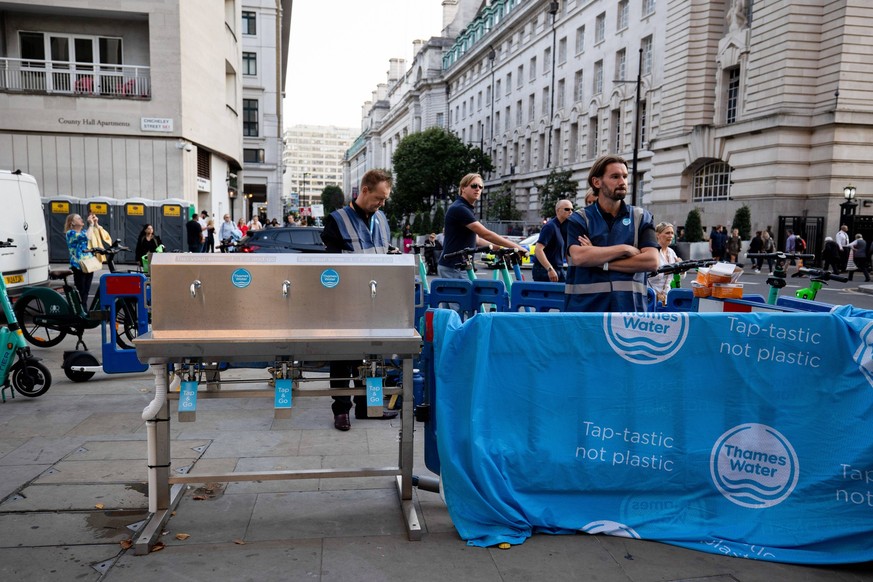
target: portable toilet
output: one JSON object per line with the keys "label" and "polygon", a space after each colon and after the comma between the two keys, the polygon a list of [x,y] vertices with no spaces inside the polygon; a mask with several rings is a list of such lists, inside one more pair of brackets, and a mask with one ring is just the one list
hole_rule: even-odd
{"label": "portable toilet", "polygon": [[66,241],[65,223],[67,216],[74,213],[82,215],[84,220],[87,214],[84,209],[84,203],[82,199],[70,196],[58,196],[44,199],[44,208],[48,238],[49,262],[54,263],[69,264],[70,257]]}
{"label": "portable toilet", "polygon": [[118,239],[122,239],[121,224],[118,206],[119,208],[120,201],[116,199],[107,197],[95,197],[88,199],[83,210],[83,219],[93,212],[98,218],[99,225],[103,227],[109,234],[113,242]]}
{"label": "portable toilet", "polygon": [[168,199],[155,201],[155,232],[161,239],[166,251],[176,251],[183,252],[187,250],[185,225],[190,218],[190,210],[195,210],[189,201],[181,199],[172,198]]}
{"label": "portable toilet", "polygon": [[123,244],[132,250],[128,253],[119,254],[116,262],[128,264],[136,264],[135,252],[134,252],[139,234],[147,223],[154,225],[155,200],[141,198],[131,198],[123,201],[121,205],[122,239]]}

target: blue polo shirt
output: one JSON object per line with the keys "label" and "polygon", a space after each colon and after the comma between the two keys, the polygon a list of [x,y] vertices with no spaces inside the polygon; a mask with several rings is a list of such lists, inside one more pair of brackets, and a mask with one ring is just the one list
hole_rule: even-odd
{"label": "blue polo shirt", "polygon": [[464,198],[459,196],[449,207],[445,215],[445,220],[443,250],[438,264],[456,269],[457,257],[444,262],[443,256],[467,248],[476,247],[477,235],[467,227],[471,224],[478,221],[473,211],[473,206],[467,202]]}

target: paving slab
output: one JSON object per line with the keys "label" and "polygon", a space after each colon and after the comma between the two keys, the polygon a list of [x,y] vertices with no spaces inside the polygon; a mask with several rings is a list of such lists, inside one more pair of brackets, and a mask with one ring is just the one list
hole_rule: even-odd
{"label": "paving slab", "polygon": [[[71,453],[64,458],[68,461],[79,461],[138,460],[145,460],[147,456],[147,441],[140,439],[126,441],[100,441],[88,440],[84,442]],[[201,454],[196,448],[202,447],[205,449],[209,444],[208,440],[199,440],[177,441],[173,442],[172,455],[173,459],[197,459]]]}
{"label": "paving slab", "polygon": [[131,538],[132,532],[127,526],[143,520],[149,515],[146,511],[94,510],[83,512],[44,512],[6,513],[0,514],[0,548],[25,547],[39,547],[98,544],[112,545]]}
{"label": "paving slab", "polygon": [[50,469],[51,465],[4,465],[0,471],[0,500],[4,499],[17,491],[27,483],[34,479],[44,472]]}
{"label": "paving slab", "polygon": [[[236,467],[237,471],[253,472],[303,470],[323,469],[323,456],[293,456],[291,457],[272,457],[240,458]],[[319,489],[319,479],[288,479],[284,480],[269,480],[228,483],[225,494],[268,493],[279,493],[301,491],[315,491]]]}
{"label": "paving slab", "polygon": [[[256,494],[223,495],[225,485],[216,483],[203,485],[189,490],[178,506],[174,515],[167,523],[164,528],[168,533],[162,536],[161,540],[166,546],[181,545],[190,545],[196,543],[232,543],[236,540],[246,540],[246,532],[257,498]],[[185,534],[191,537],[185,540],[176,540],[176,534]]]}
{"label": "paving slab", "polygon": [[117,545],[90,545],[62,546],[55,547],[33,548],[24,547],[7,549],[0,549],[0,579],[9,581],[74,580],[86,582],[100,580],[116,560],[122,549]]}
{"label": "paving slab", "polygon": [[148,510],[148,488],[146,483],[116,484],[71,484],[65,483],[54,485],[33,485],[26,487],[17,495],[0,504],[0,512],[59,511],[92,511],[99,504],[106,510]]}
{"label": "paving slab", "polygon": [[[398,455],[396,454],[335,455],[323,457],[323,469],[346,469],[392,467],[397,467],[399,463]],[[364,477],[332,478],[320,479],[319,490],[355,490],[395,488],[395,476],[389,477]]]}
{"label": "paving slab", "polygon": [[92,414],[75,427],[66,433],[68,436],[86,436],[120,434],[133,434],[144,425],[140,412],[112,413],[102,412]]}
{"label": "paving slab", "polygon": [[56,437],[52,438],[34,437],[32,438],[24,439],[22,444],[0,459],[0,466],[11,465],[38,464],[50,464],[59,461],[84,443],[85,437]]}
{"label": "paving slab", "polygon": [[35,481],[40,484],[77,483],[118,483],[139,482],[147,479],[146,460],[77,461],[61,461],[55,464]]}
{"label": "paving slab", "polygon": [[364,455],[369,453],[368,443],[364,431],[355,431],[354,427],[349,432],[342,432],[333,428],[333,421],[331,417],[330,429],[303,431],[301,434],[300,453],[306,455],[326,455],[341,454]]}
{"label": "paving slab", "polygon": [[268,431],[230,431],[217,435],[211,442],[210,447],[204,452],[203,459],[218,457],[256,457],[285,456],[298,454],[302,431],[298,430]]}

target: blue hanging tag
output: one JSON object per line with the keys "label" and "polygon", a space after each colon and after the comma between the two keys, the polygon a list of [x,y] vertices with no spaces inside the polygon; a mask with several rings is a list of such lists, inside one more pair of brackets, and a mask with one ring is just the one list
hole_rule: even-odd
{"label": "blue hanging tag", "polygon": [[292,379],[276,379],[275,384],[275,388],[274,409],[292,409]]}
{"label": "blue hanging tag", "polygon": [[370,417],[381,417],[383,413],[383,379],[380,377],[367,377],[366,382],[367,415]]}

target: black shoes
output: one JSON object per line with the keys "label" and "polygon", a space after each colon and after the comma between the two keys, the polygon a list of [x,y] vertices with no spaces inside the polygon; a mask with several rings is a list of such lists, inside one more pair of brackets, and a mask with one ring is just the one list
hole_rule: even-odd
{"label": "black shoes", "polygon": [[339,414],[334,416],[334,425],[336,429],[342,431],[346,431],[350,430],[351,426],[350,421],[349,414]]}

